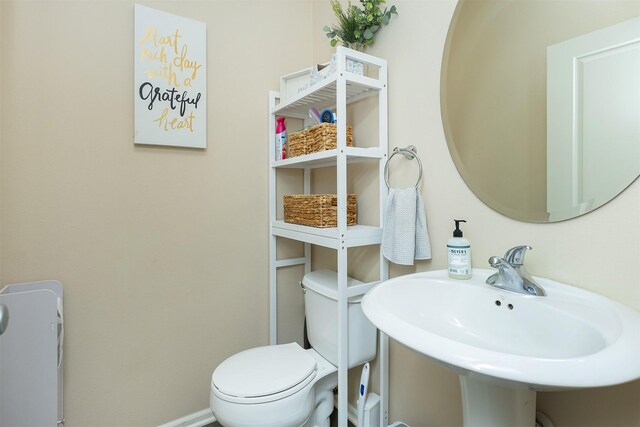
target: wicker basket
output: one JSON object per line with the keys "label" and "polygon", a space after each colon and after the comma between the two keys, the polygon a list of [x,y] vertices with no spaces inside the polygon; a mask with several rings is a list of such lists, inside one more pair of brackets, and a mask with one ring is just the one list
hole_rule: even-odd
{"label": "wicker basket", "polygon": [[[337,132],[335,123],[322,123],[309,128],[293,133],[289,135],[287,156],[292,157],[326,150],[335,149],[337,146]],[[353,146],[353,132],[352,127],[348,125],[346,132],[346,145],[350,147]]]}
{"label": "wicker basket", "polygon": [[288,139],[287,154],[289,158],[298,156],[306,154],[306,142],[308,133],[306,129],[290,134]]}
{"label": "wicker basket", "polygon": [[[308,226],[324,228],[337,226],[337,194],[311,194],[307,195],[284,195],[284,222]],[[357,211],[355,194],[347,194],[347,225],[355,225]]]}

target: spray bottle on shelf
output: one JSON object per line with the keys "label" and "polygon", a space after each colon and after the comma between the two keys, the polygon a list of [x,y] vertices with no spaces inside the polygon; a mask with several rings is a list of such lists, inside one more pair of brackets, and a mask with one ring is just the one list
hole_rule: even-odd
{"label": "spray bottle on shelf", "polygon": [[277,118],[276,131],[276,138],[275,142],[276,146],[276,160],[283,160],[287,158],[286,153],[286,128],[284,123],[285,119],[284,117]]}

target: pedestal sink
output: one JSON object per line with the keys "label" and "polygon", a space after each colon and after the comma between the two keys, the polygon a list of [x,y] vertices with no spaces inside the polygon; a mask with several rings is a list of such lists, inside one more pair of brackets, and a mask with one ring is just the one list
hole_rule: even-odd
{"label": "pedestal sink", "polygon": [[464,427],[497,427],[534,426],[536,391],[611,386],[640,378],[640,313],[624,305],[597,294],[551,280],[535,277],[536,281],[546,290],[547,296],[541,297],[510,292],[487,285],[484,281],[496,270],[474,269],[470,280],[450,280],[446,270],[419,273],[395,278],[381,283],[366,294],[362,302],[363,312],[379,329],[406,346],[446,365],[459,374],[462,393]]}

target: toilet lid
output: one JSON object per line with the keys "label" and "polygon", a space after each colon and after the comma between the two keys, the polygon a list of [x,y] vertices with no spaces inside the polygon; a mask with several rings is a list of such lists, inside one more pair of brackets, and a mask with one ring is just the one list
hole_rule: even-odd
{"label": "toilet lid", "polygon": [[252,398],[271,395],[280,393],[297,385],[315,373],[316,360],[296,343],[268,346],[249,349],[231,356],[219,365],[213,373],[212,381],[218,390],[227,395],[244,398]]}

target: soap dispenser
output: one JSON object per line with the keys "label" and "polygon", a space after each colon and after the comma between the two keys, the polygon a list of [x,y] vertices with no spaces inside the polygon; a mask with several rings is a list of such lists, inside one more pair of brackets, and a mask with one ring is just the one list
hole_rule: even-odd
{"label": "soap dispenser", "polygon": [[450,278],[459,279],[468,279],[472,277],[471,262],[471,250],[469,241],[463,237],[463,232],[459,229],[461,222],[467,223],[465,220],[454,220],[455,224],[455,229],[453,232],[453,237],[447,240],[448,262],[448,274]]}

